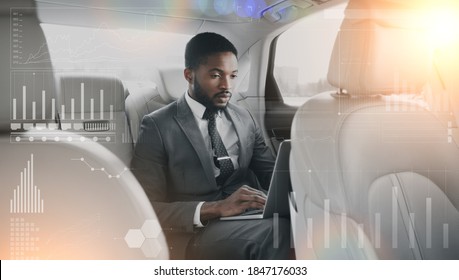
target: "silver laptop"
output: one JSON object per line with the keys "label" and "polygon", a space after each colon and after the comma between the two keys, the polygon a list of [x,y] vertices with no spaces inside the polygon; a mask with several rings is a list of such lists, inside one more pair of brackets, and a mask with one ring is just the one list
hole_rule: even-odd
{"label": "silver laptop", "polygon": [[277,213],[279,217],[288,217],[289,215],[288,193],[290,192],[291,187],[289,171],[289,157],[291,146],[290,140],[285,140],[280,144],[268,192],[265,206],[263,210],[251,210],[235,216],[221,217],[220,220],[240,220],[273,218],[272,217]]}

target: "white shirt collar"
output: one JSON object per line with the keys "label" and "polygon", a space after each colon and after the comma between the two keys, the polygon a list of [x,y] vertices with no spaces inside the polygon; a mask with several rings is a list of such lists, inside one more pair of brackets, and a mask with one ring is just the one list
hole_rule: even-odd
{"label": "white shirt collar", "polygon": [[[185,94],[185,99],[188,105],[195,116],[196,118],[201,119],[202,119],[203,116],[206,109],[206,107],[197,101],[190,97],[188,90]],[[221,116],[222,110],[218,110],[218,114],[217,114],[220,118]]]}

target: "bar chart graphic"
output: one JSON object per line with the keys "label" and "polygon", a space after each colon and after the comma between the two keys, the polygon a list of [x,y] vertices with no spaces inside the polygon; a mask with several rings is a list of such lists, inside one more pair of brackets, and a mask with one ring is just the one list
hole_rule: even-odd
{"label": "bar chart graphic", "polygon": [[30,121],[37,122],[54,120],[56,116],[56,102],[53,73],[48,71],[11,71],[11,103],[10,118],[12,122],[12,128],[14,129],[14,123],[18,121]]}
{"label": "bar chart graphic", "polygon": [[35,185],[34,178],[34,156],[35,155],[31,154],[30,160],[27,161],[27,164],[23,171],[20,172],[20,184],[13,191],[13,196],[10,200],[10,213],[14,214],[21,213],[27,213],[36,214],[44,212],[44,200],[40,189]]}
{"label": "bar chart graphic", "polygon": [[[63,86],[62,103],[58,109],[60,110],[62,120],[114,120],[114,100],[108,99],[112,96],[106,96],[106,88],[113,88],[114,86],[107,82],[107,84],[101,83],[98,85],[89,85],[84,82],[80,82],[68,81]],[[117,89],[113,89],[109,91],[114,91]],[[78,85],[78,93],[76,88]],[[113,92],[108,93],[113,95]]]}
{"label": "bar chart graphic", "polygon": [[124,101],[124,89],[119,81],[110,74],[101,74],[87,75],[67,73],[62,73],[58,75],[60,95],[59,105],[57,109],[59,112],[61,128],[64,131],[75,132],[84,136],[88,139],[97,139],[96,142],[113,143],[118,141],[116,131],[122,124],[123,104],[117,104]]}
{"label": "bar chart graphic", "polygon": [[[42,71],[16,70],[11,72],[10,116],[11,136],[11,143],[27,143],[31,142],[46,143],[66,141],[113,143],[120,142],[124,143],[129,141],[127,126],[123,109],[124,105],[124,89],[118,80],[113,79],[111,73],[98,74],[98,76],[75,76],[71,73],[60,73],[56,77],[61,79],[61,87],[56,90],[56,86],[54,74],[49,71]],[[63,136],[59,130],[78,133],[79,137]],[[26,131],[34,134],[25,135]],[[119,135],[115,132],[120,129]]]}
{"label": "bar chart graphic", "polygon": [[[406,246],[414,251],[419,251],[420,246],[428,249],[433,248],[433,243],[434,237],[432,233],[434,226],[433,224],[434,220],[432,216],[432,197],[426,197],[422,213],[408,212],[400,206],[398,200],[403,199],[400,195],[400,190],[395,185],[392,189],[392,196],[390,205],[391,227],[392,230],[390,240],[391,244],[386,244],[394,249]],[[348,247],[349,238],[347,229],[348,225],[348,213],[335,214],[331,214],[330,209],[330,200],[326,198],[323,202],[324,209],[321,217],[311,218],[306,218],[307,231],[306,236],[308,236],[306,246],[309,249],[314,248],[313,241],[315,239],[314,235],[318,233],[323,242],[322,246],[327,249],[331,248],[331,242],[335,242],[338,236],[332,236],[331,231],[333,227],[331,224],[331,215],[336,222],[335,229],[338,228],[339,232],[340,247],[344,249]],[[382,224],[382,213],[373,213],[374,222],[371,226],[373,227],[373,235],[368,237],[371,241],[374,248],[379,249],[383,248],[381,244],[382,228],[387,225]],[[437,223],[441,231],[441,248],[446,249],[450,248],[450,231],[452,230],[449,223]],[[358,248],[364,248],[365,231],[364,224],[360,223],[356,225],[357,229],[357,244]],[[408,244],[401,244],[398,242],[400,233],[399,228],[400,222],[407,227]],[[425,217],[425,226],[416,225],[416,214]],[[425,237],[424,244],[420,244],[415,231],[422,231]],[[399,213],[404,221],[399,221]]]}

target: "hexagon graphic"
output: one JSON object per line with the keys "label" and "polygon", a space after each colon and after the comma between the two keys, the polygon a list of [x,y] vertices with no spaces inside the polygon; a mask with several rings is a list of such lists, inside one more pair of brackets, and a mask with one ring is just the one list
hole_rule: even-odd
{"label": "hexagon graphic", "polygon": [[130,229],[127,233],[124,239],[125,239],[126,242],[129,248],[140,248],[144,242],[145,241],[145,237],[140,229]]}
{"label": "hexagon graphic", "polygon": [[146,258],[157,258],[162,249],[160,244],[157,239],[146,239],[144,243],[142,244],[141,249]]}
{"label": "hexagon graphic", "polygon": [[141,228],[142,233],[143,233],[146,238],[157,238],[161,232],[161,228],[159,222],[156,220],[155,220],[150,219],[145,221]]}

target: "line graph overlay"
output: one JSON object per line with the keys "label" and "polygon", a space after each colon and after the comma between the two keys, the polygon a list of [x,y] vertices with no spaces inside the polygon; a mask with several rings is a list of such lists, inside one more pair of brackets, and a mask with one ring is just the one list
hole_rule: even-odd
{"label": "line graph overlay", "polygon": [[70,160],[75,161],[79,161],[84,163],[92,172],[97,171],[106,174],[109,179],[115,178],[117,179],[121,178],[122,174],[131,169],[124,167],[122,171],[117,174],[112,174],[107,171],[104,167],[101,167],[97,168],[93,166],[87,161],[83,157],[81,158],[73,158]]}
{"label": "line graph overlay", "polygon": [[[22,8],[12,8],[10,11],[10,47],[11,57],[10,62],[12,68],[17,68],[24,69],[29,67],[36,69],[51,69],[51,61],[47,43],[43,36],[41,36],[41,29],[35,17],[29,15],[35,13],[34,8],[20,7]],[[34,49],[30,49],[31,45],[35,46]],[[28,44],[32,42],[34,44]]]}

